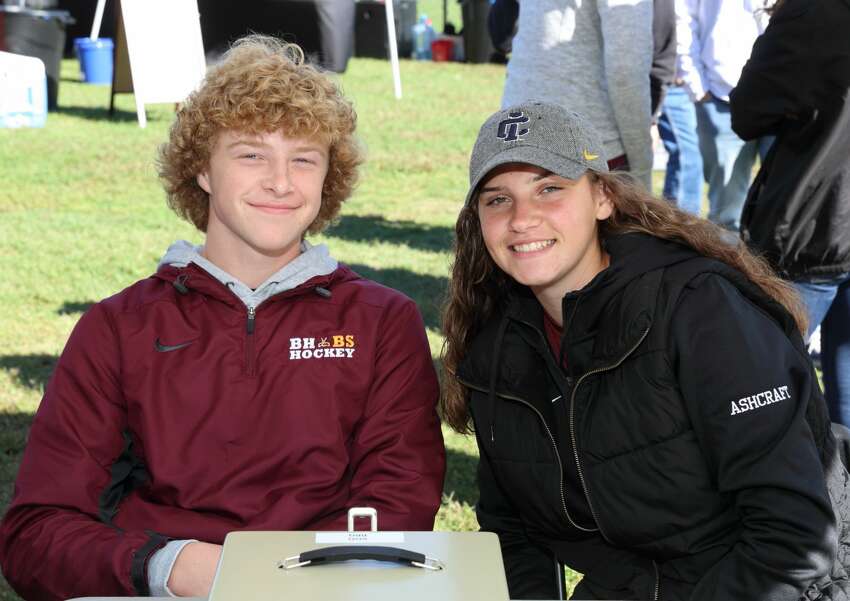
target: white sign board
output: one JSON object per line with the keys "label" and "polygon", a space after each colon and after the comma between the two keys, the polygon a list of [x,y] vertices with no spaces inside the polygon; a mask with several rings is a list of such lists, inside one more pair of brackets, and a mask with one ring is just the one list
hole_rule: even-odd
{"label": "white sign board", "polygon": [[121,0],[121,13],[125,34],[138,117],[140,126],[145,128],[146,122],[144,105],[155,103],[178,103],[184,101],[189,94],[198,87],[206,71],[197,0]]}

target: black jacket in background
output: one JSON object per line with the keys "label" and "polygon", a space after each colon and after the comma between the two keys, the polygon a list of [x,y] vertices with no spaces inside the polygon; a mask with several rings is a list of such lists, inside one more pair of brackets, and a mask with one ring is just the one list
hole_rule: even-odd
{"label": "black jacket in background", "polygon": [[494,47],[495,48],[505,53],[510,53],[512,45],[512,40],[516,32],[516,25],[519,13],[519,5],[517,0],[496,0],[491,6],[488,15],[488,31]]}
{"label": "black jacket in background", "polygon": [[742,215],[741,235],[749,245],[766,256],[784,276],[794,279],[805,279],[850,271],[850,0],[787,0],[773,16],[764,34],[757,40],[737,86],[730,94],[732,129],[745,140],[774,134],[777,138],[749,192]]}
{"label": "black jacket in background", "polygon": [[[579,599],[663,599],[667,601],[796,601],[805,593],[808,599],[847,600],[848,474],[839,460],[815,374],[791,316],[737,271],[681,245],[642,234],[627,234],[606,240],[612,264],[583,289],[563,299],[565,372],[556,365],[542,330],[542,308],[526,287],[517,287],[503,311],[475,337],[457,375],[466,386],[480,451],[478,519],[482,529],[498,533],[512,599],[543,599],[555,596],[555,558],[585,575],[573,594]],[[589,507],[590,523],[576,518],[582,503]],[[571,485],[568,469],[578,469],[579,484]]]}

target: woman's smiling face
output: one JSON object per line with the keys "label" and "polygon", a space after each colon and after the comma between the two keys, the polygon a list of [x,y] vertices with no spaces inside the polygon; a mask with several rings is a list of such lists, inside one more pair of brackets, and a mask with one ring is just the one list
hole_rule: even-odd
{"label": "woman's smiling face", "polygon": [[607,265],[598,236],[598,221],[608,218],[613,210],[611,202],[602,189],[593,185],[587,173],[576,180],[567,179],[535,166],[519,163],[511,163],[496,168],[482,181],[478,197],[478,210],[484,242],[492,259],[504,272],[521,284],[529,286],[538,298],[560,299],[568,292],[582,287]]}

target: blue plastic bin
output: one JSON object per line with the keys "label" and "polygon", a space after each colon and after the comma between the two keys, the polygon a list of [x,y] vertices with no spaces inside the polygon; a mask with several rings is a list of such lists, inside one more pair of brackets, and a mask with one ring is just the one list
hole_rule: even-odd
{"label": "blue plastic bin", "polygon": [[111,84],[113,76],[113,41],[108,38],[100,38],[93,40],[87,37],[75,38],[75,48],[80,64],[83,82],[93,84]]}

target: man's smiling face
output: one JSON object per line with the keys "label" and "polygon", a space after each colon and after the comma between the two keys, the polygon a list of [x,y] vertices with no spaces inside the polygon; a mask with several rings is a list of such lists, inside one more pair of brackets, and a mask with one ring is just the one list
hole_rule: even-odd
{"label": "man's smiling face", "polygon": [[198,183],[209,195],[210,205],[206,248],[248,258],[253,253],[280,260],[283,265],[298,256],[303,235],[316,217],[321,206],[323,184],[328,170],[329,148],[327,143],[303,137],[291,138],[278,131],[256,134],[226,130],[219,134],[213,147],[207,169],[197,176]]}

